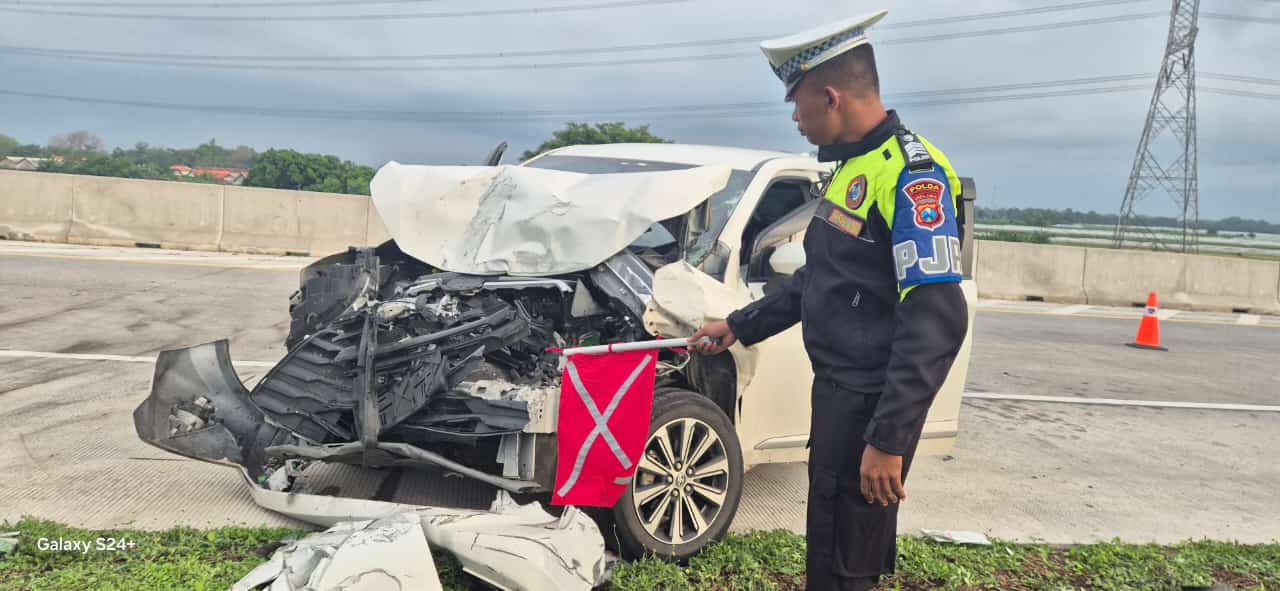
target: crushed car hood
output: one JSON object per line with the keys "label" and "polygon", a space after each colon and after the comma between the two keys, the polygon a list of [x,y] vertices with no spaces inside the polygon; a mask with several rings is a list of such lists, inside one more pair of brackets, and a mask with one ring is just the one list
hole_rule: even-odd
{"label": "crushed car hood", "polygon": [[592,175],[518,166],[419,166],[391,162],[381,168],[371,183],[372,200],[386,227],[404,253],[441,269],[465,274],[529,276],[564,274],[588,269],[608,259],[641,236],[653,223],[686,213],[724,187],[731,171],[726,167],[703,167],[674,171]]}

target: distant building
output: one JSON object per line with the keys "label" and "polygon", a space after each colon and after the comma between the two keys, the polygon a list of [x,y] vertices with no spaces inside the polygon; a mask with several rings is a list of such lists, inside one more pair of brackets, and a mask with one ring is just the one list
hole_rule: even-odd
{"label": "distant building", "polygon": [[39,169],[41,164],[49,160],[45,158],[39,158],[12,156],[0,157],[0,169],[29,171]]}
{"label": "distant building", "polygon": [[227,168],[203,167],[191,167],[183,165],[174,165],[169,168],[174,176],[185,177],[208,176],[221,183],[232,185],[242,185],[247,178],[249,171],[245,169]]}

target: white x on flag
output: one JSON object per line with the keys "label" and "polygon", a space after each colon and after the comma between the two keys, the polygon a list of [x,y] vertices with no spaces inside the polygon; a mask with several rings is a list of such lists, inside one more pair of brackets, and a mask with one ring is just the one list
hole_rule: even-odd
{"label": "white x on flag", "polygon": [[[590,452],[597,439],[603,438],[624,471],[629,471],[635,464],[609,426],[609,422],[634,384],[653,360],[653,353],[646,353],[615,392],[602,413],[579,373],[577,365],[571,360],[567,361],[565,371],[587,412],[593,425],[578,451],[572,469],[557,492],[558,497],[566,497],[581,478]],[[629,444],[628,448],[638,457],[644,438],[647,433],[649,404],[644,404],[644,417],[627,417],[628,424],[619,428],[627,431],[629,436],[624,438]],[[566,436],[564,425],[566,408],[562,397],[561,418],[561,437]],[[639,444],[630,443],[635,440],[636,425],[630,424],[642,419]],[[621,486],[629,482],[629,477],[619,475],[612,483]],[[639,388],[651,397],[652,389],[652,372],[645,388]],[[596,359],[606,359],[613,356],[605,355]],[[575,504],[594,504],[586,501]],[[561,452],[561,459],[566,456]]]}

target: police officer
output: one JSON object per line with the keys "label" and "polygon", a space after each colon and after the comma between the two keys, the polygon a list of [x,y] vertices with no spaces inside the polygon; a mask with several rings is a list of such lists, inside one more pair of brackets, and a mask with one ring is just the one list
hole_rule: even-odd
{"label": "police officer", "polygon": [[[762,44],[762,49],[786,89],[800,133],[819,148],[818,160],[837,163],[819,207],[804,236],[805,264],[777,289],[721,320],[702,326],[692,340],[707,336],[717,340],[697,346],[702,354],[718,354],[736,342],[749,347],[800,322],[814,373],[809,461],[807,590],[868,590],[895,568],[897,504],[907,498],[903,485],[930,406],[949,371],[968,329],[966,304],[961,288],[960,248],[956,211],[960,183],[945,155],[907,127],[881,104],[874,54],[865,30],[888,14],[882,11]],[[930,70],[923,67],[912,71],[924,78]]]}

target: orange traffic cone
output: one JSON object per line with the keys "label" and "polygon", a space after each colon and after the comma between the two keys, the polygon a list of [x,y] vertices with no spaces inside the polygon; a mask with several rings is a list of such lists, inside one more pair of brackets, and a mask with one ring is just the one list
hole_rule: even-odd
{"label": "orange traffic cone", "polygon": [[1160,345],[1157,294],[1150,291],[1147,301],[1145,312],[1141,322],[1134,342],[1128,344],[1128,346],[1143,349],[1166,351],[1169,349]]}

